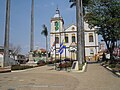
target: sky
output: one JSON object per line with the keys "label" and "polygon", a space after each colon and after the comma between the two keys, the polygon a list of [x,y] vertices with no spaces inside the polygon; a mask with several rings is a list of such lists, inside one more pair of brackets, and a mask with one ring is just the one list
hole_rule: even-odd
{"label": "sky", "polygon": [[[57,8],[57,6],[60,11],[60,13],[63,18],[65,23],[65,27],[66,27],[72,24],[73,22],[75,25],[76,21],[76,15],[75,6],[74,8],[70,8],[70,5],[69,0],[34,0],[34,49],[41,48],[45,48],[45,38],[42,34],[41,36],[42,26],[44,23],[47,26],[49,34],[50,34],[50,21],[51,19],[54,15]],[[32,0],[11,0],[10,5],[10,42],[8,42],[14,46],[20,46],[21,48],[21,53],[26,54],[29,52],[30,48],[30,39],[31,21],[31,4]],[[4,39],[5,25],[6,7],[6,0],[0,0],[0,46],[3,46],[4,44]]]}

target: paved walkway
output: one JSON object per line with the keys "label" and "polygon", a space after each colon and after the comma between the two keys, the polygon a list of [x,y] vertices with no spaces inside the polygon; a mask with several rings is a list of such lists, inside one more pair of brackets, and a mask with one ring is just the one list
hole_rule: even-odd
{"label": "paved walkway", "polygon": [[83,73],[77,72],[73,72],[57,71],[53,70],[53,67],[49,66],[38,67],[33,69],[26,70],[21,72],[20,71],[18,72],[4,73],[0,74],[0,90],[120,90],[120,78],[119,78],[115,76],[110,72],[108,71],[104,68],[98,64],[88,64],[87,71]]}
{"label": "paved walkway", "polygon": [[79,73],[74,75],[74,77],[75,77],[79,80],[79,84],[76,90],[120,90],[120,78],[117,77],[112,73],[107,70],[103,67],[98,64],[88,64],[87,72],[79,74]]}

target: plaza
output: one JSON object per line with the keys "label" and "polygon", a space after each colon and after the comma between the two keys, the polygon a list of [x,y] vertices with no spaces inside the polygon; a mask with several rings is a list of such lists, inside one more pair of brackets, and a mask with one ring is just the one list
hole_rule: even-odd
{"label": "plaza", "polygon": [[45,66],[29,69],[21,71],[13,71],[9,73],[4,73],[0,74],[0,90],[119,90],[120,86],[119,87],[120,82],[120,78],[114,75],[114,74],[107,70],[99,64],[98,63],[96,64],[89,64],[88,63],[86,72],[81,73],[79,72],[73,72],[59,71],[55,71],[53,66]]}

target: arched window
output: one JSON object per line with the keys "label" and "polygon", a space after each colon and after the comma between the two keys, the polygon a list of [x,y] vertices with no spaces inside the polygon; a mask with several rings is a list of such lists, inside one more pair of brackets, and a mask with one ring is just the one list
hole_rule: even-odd
{"label": "arched window", "polygon": [[93,39],[93,33],[89,33],[89,42],[94,42]]}
{"label": "arched window", "polygon": [[76,30],[74,29],[76,28],[72,27],[72,31]]}
{"label": "arched window", "polygon": [[55,39],[56,39],[56,43],[59,43],[59,36],[56,36]]}
{"label": "arched window", "polygon": [[72,42],[75,42],[75,34],[72,34]]}
{"label": "arched window", "polygon": [[94,52],[93,48],[90,48],[90,54],[93,55],[94,53]]}
{"label": "arched window", "polygon": [[68,38],[68,34],[65,34],[65,42],[68,43],[69,42]]}

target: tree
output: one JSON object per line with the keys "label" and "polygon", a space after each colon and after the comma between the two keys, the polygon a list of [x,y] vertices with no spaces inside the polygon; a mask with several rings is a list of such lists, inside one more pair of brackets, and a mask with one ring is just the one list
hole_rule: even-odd
{"label": "tree", "polygon": [[94,0],[93,4],[89,6],[88,12],[85,17],[85,21],[88,23],[91,28],[95,27],[96,25],[98,28],[98,34],[102,35],[103,38],[106,44],[108,50],[110,54],[110,59],[113,60],[114,60],[113,55],[114,48],[117,41],[118,40],[120,40],[120,1],[118,0],[96,0],[96,1]]}
{"label": "tree", "polygon": [[[83,15],[85,15],[85,10],[90,3],[91,5],[92,1],[90,0],[79,0],[82,1],[83,5]],[[71,9],[73,7],[76,6],[76,0],[70,0],[68,1],[72,3],[70,6]]]}
{"label": "tree", "polygon": [[34,0],[32,0],[31,11],[31,34],[30,39],[31,37],[30,44],[30,52],[32,52],[34,48]]}
{"label": "tree", "polygon": [[84,53],[85,49],[84,51],[84,42],[81,41],[84,41],[84,36],[83,38],[84,34],[83,28],[84,30],[83,25],[83,13],[82,0],[70,0],[70,2],[74,2],[71,4],[71,7],[75,5],[76,5],[76,18],[77,32],[77,59],[80,65],[81,64],[82,64],[84,60],[84,55],[85,57]]}
{"label": "tree", "polygon": [[43,29],[41,33],[42,35],[43,33],[46,38],[46,62],[48,59],[48,39],[47,41],[48,37],[48,31],[46,26],[45,25],[44,23],[43,25]]}
{"label": "tree", "polygon": [[11,44],[10,43],[10,47],[11,53],[15,60],[15,56],[17,56],[21,51],[21,46],[19,46],[21,45],[15,46]]}
{"label": "tree", "polygon": [[90,0],[69,0],[69,2],[72,2],[71,6],[69,7],[73,8],[71,7],[76,6],[76,17],[77,31],[77,59],[81,65],[85,60],[85,47],[84,32],[84,24],[83,15],[85,15],[85,7],[89,5],[88,4],[92,1]]}
{"label": "tree", "polygon": [[9,64],[9,39],[10,25],[10,0],[7,0],[6,3],[6,16],[5,29],[5,35],[4,48],[4,63],[3,67],[10,65]]}

